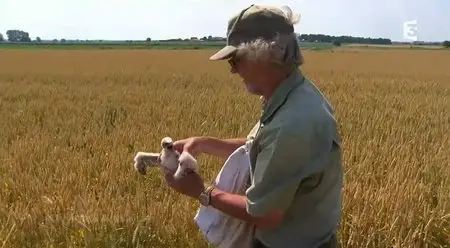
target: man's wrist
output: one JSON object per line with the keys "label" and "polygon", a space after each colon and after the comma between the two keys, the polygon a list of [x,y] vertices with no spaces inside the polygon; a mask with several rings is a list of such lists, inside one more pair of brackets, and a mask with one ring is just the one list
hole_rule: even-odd
{"label": "man's wrist", "polygon": [[213,189],[214,191],[215,186],[212,184],[213,185],[205,186],[202,191],[198,197],[199,202],[204,206],[209,206],[211,203],[211,196]]}
{"label": "man's wrist", "polygon": [[197,136],[196,139],[195,149],[199,155],[200,154],[205,153],[205,150],[206,144],[205,144],[208,138],[204,136]]}

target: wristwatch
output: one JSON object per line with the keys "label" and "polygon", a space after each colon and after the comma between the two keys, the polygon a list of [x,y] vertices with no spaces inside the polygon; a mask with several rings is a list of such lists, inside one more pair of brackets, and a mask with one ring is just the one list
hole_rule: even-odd
{"label": "wristwatch", "polygon": [[198,199],[199,199],[200,204],[202,204],[204,206],[209,206],[211,198],[211,193],[214,188],[214,185],[210,185],[200,194]]}

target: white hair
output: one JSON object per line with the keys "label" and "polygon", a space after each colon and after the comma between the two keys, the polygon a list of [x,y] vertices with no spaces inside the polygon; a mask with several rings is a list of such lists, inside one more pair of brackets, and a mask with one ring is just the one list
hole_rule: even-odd
{"label": "white hair", "polygon": [[[299,47],[297,34],[295,32],[290,34],[277,34],[274,38],[270,39],[258,38],[251,41],[241,43],[237,48],[238,50],[236,55],[239,57],[243,57],[248,60],[259,61],[265,63],[273,64],[277,66],[284,67],[298,66],[303,64],[304,60]],[[284,6],[280,8],[284,13],[289,24],[293,25],[299,22],[300,18],[300,14],[294,14],[288,6]]]}

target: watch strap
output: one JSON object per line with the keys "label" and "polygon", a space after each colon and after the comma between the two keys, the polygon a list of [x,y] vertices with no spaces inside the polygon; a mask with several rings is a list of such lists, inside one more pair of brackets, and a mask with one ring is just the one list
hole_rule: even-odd
{"label": "watch strap", "polygon": [[[201,193],[200,197],[200,201],[202,205],[208,206],[210,203],[211,197],[211,193],[215,187],[215,185],[213,184],[205,188],[205,190]],[[206,199],[204,198],[207,198],[207,201]],[[204,201],[206,200],[206,202]]]}

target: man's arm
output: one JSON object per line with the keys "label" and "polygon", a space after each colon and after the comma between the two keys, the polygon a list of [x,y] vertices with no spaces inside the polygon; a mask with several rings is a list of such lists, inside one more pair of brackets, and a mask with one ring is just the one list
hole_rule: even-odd
{"label": "man's arm", "polygon": [[321,149],[317,150],[318,144],[316,139],[323,140],[314,131],[315,126],[314,123],[293,123],[295,124],[267,129],[262,134],[259,146],[261,147],[256,160],[255,170],[253,174],[253,182],[250,188],[246,192],[245,197],[224,192],[218,189],[214,189],[211,194],[211,206],[229,215],[239,219],[253,223],[260,228],[272,228],[276,226],[282,218],[285,210],[287,209],[295,196],[300,182],[304,178],[319,169],[324,165],[311,163],[319,156],[324,154],[328,148],[328,138],[325,143],[319,143]]}
{"label": "man's arm", "polygon": [[228,158],[231,153],[241,146],[245,144],[246,140],[245,138],[222,139],[220,139],[212,137],[200,137],[201,141],[199,143],[199,147],[202,152],[211,155],[223,158],[225,159]]}
{"label": "man's arm", "polygon": [[219,189],[215,188],[211,193],[211,201],[210,203],[212,207],[221,211],[224,213],[247,222],[255,224],[258,228],[265,229],[269,229],[275,227],[281,219],[283,213],[279,211],[273,211],[269,213],[264,216],[258,217],[248,214],[246,206],[246,197],[241,195],[233,194],[223,191]]}
{"label": "man's arm", "polygon": [[[220,139],[212,137],[201,137],[202,141],[201,140],[200,150],[204,153],[223,158],[223,159],[227,159],[231,154],[235,150],[246,143],[247,138]],[[249,135],[254,135],[260,126],[259,120],[253,127]]]}

